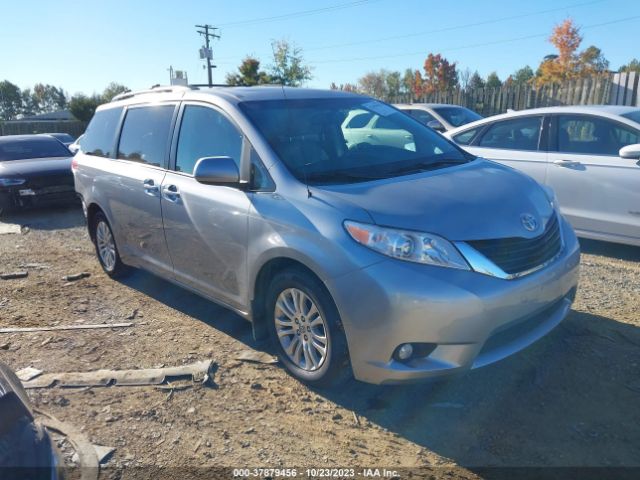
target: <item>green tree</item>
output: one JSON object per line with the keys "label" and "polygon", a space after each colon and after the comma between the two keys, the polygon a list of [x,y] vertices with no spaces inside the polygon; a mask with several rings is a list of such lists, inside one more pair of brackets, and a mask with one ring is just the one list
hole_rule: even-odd
{"label": "green tree", "polygon": [[640,60],[633,58],[629,63],[624,65],[620,67],[619,71],[622,72],[632,72],[630,71],[640,72]]}
{"label": "green tree", "polygon": [[469,89],[475,89],[484,88],[485,86],[485,82],[483,78],[482,78],[477,70],[471,76],[469,80]]}
{"label": "green tree", "polygon": [[490,73],[487,77],[486,82],[486,88],[499,88],[502,86],[502,82],[495,71]]}
{"label": "green tree", "polygon": [[129,88],[121,84],[115,82],[111,82],[105,89],[101,95],[103,103],[107,103],[111,101],[115,96],[121,93],[129,92],[130,90]]}
{"label": "green tree", "polygon": [[22,95],[18,86],[6,80],[0,82],[0,119],[5,120],[10,120],[15,119],[18,114],[21,113],[22,107]]}
{"label": "green tree", "polygon": [[386,84],[387,94],[386,100],[388,101],[397,102],[401,94],[402,90],[402,79],[400,71],[394,71],[392,72],[387,72],[385,80]]}
{"label": "green tree", "polygon": [[67,100],[66,95],[63,89],[47,84],[38,83],[34,85],[31,95],[31,106],[35,113],[48,113],[66,108],[67,104]]}
{"label": "green tree", "polygon": [[292,86],[296,87],[313,78],[311,72],[311,67],[305,64],[301,49],[285,40],[277,40],[272,42],[273,58],[273,63],[270,68],[270,76],[275,83],[279,83],[286,86]]}
{"label": "green tree", "polygon": [[402,81],[402,90],[403,94],[407,95],[411,98],[413,98],[413,86],[415,77],[414,76],[414,72],[411,68],[407,68],[403,76]]}
{"label": "green tree", "polygon": [[386,80],[388,72],[383,69],[377,72],[370,72],[366,74],[358,80],[358,84],[359,88],[364,94],[372,96],[379,99],[386,99],[389,94]]}
{"label": "green tree", "polygon": [[582,70],[586,76],[586,74],[602,73],[609,69],[609,61],[604,56],[602,50],[594,46],[590,46],[579,54],[578,59],[578,68]]}
{"label": "green tree", "polygon": [[69,102],[69,109],[74,116],[79,120],[87,122],[91,119],[96,109],[100,104],[104,103],[102,97],[98,95],[87,96],[83,94],[75,94]]}
{"label": "green tree", "polygon": [[269,75],[265,72],[260,70],[260,61],[252,56],[246,56],[238,68],[238,73],[229,73],[226,77],[226,82],[228,85],[247,86],[272,83]]}
{"label": "green tree", "polygon": [[521,85],[529,83],[535,76],[534,72],[531,67],[528,65],[515,71],[512,76],[513,83],[517,85]]}

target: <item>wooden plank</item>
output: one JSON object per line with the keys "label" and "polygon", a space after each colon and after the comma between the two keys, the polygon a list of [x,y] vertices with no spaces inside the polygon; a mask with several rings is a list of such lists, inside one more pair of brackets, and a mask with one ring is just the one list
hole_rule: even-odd
{"label": "wooden plank", "polygon": [[634,72],[628,72],[627,84],[625,88],[625,94],[624,105],[628,106],[632,106],[634,101],[634,95],[636,88],[636,84],[638,80],[637,78],[637,74],[634,70]]}

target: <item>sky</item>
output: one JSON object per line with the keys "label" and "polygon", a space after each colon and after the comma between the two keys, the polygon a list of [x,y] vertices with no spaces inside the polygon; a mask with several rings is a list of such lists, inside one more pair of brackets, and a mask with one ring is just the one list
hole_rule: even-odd
{"label": "sky", "polygon": [[40,82],[59,86],[70,94],[101,92],[112,80],[135,90],[169,82],[169,67],[187,72],[190,83],[206,83],[207,77],[198,53],[203,42],[194,25],[207,23],[219,27],[220,40],[214,40],[214,83],[223,83],[226,73],[234,71],[246,55],[256,56],[266,68],[271,62],[271,41],[285,39],[301,48],[306,62],[312,67],[313,78],[306,86],[328,88],[331,83],[354,83],[367,72],[384,68],[390,70],[420,69],[428,53],[441,53],[461,70],[468,68],[484,76],[495,70],[502,79],[527,64],[535,69],[544,55],[555,52],[548,39],[553,26],[569,16],[582,28],[583,48],[593,45],[600,47],[614,70],[634,57],[639,58],[640,5],[637,0],[538,0],[531,2],[516,0],[212,0],[101,0],[0,0],[3,22],[0,31],[0,80],[6,79],[26,89]]}

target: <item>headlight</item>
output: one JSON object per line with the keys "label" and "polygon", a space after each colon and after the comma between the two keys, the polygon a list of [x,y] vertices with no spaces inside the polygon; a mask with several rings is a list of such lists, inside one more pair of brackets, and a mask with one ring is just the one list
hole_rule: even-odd
{"label": "headlight", "polygon": [[0,178],[0,187],[4,187],[15,186],[23,185],[26,181],[25,179],[15,178]]}
{"label": "headlight", "polygon": [[446,239],[433,234],[379,227],[374,225],[359,223],[351,221],[345,221],[344,226],[351,237],[359,243],[387,256],[412,262],[460,269],[470,270],[469,266],[457,249]]}

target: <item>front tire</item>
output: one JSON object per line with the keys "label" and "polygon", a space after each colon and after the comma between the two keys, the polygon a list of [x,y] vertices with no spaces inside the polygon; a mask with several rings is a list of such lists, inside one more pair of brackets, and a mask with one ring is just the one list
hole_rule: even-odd
{"label": "front tire", "polygon": [[112,278],[117,278],[122,277],[129,273],[130,268],[123,263],[120,257],[115,241],[111,227],[105,216],[102,212],[98,212],[94,217],[92,224],[92,236],[94,243],[97,257],[104,272]]}
{"label": "front tire", "polygon": [[267,295],[266,316],[272,341],[276,349],[280,360],[294,377],[310,385],[320,387],[329,387],[339,385],[352,377],[349,360],[346,338],[337,309],[330,295],[322,283],[314,276],[301,269],[291,269],[279,273],[272,279]]}

